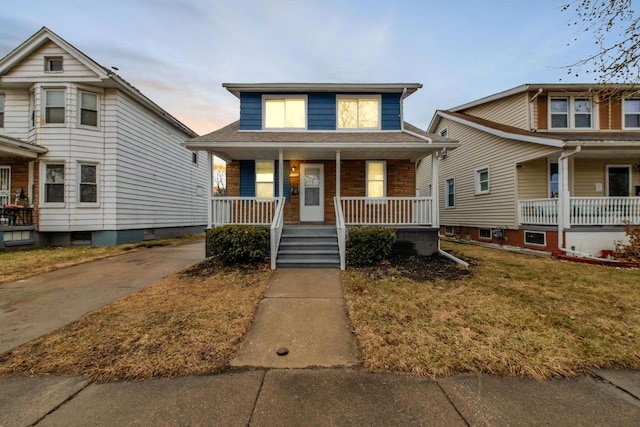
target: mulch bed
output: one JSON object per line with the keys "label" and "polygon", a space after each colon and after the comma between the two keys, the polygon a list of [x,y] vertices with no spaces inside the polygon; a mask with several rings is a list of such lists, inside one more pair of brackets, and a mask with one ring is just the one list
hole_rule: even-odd
{"label": "mulch bed", "polygon": [[[414,255],[412,256],[394,256],[389,261],[384,261],[378,265],[370,267],[365,267],[358,269],[368,277],[375,280],[391,276],[408,278],[418,282],[433,282],[438,279],[450,281],[460,280],[473,275],[473,268],[466,269],[450,259],[439,255],[426,256]],[[473,267],[474,261],[465,259]]]}

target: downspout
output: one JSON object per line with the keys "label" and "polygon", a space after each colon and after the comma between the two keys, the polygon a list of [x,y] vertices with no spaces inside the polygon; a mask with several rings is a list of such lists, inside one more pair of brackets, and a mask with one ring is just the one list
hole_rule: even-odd
{"label": "downspout", "polygon": [[537,130],[535,126],[534,113],[534,105],[533,103],[538,96],[543,92],[543,88],[539,88],[537,92],[529,101],[529,110],[530,126],[530,130],[532,131]]}

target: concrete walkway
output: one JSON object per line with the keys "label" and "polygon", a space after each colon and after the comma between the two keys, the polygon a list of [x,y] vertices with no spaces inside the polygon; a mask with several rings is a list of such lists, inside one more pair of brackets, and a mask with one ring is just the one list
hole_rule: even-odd
{"label": "concrete walkway", "polygon": [[[574,378],[537,381],[526,378],[501,378],[482,375],[459,375],[436,380],[397,375],[364,373],[351,367],[357,360],[357,348],[348,321],[337,270],[283,270],[276,271],[251,329],[232,363],[237,367],[226,374],[100,384],[78,377],[0,377],[0,426],[86,426],[143,425],[177,426],[196,425],[253,426],[350,425],[519,426],[558,425],[585,426],[636,426],[640,417],[640,371],[594,370],[592,375]],[[66,275],[67,293],[74,289],[88,289],[73,294],[75,298],[64,311],[73,305],[93,306],[110,302],[106,295],[98,301],[88,296],[93,290],[99,293],[107,278],[99,271],[116,272],[120,279],[112,282],[114,298],[119,286],[126,295],[145,285],[140,271],[155,270],[171,262],[175,271],[202,258],[202,242],[188,245],[144,251],[149,257],[116,257],[113,264],[90,263],[96,268],[74,270],[78,275]],[[58,289],[51,280],[33,278],[42,290]],[[290,350],[286,357],[275,353],[281,346]],[[58,310],[45,299],[42,310]],[[126,273],[121,271],[128,263],[137,266]],[[82,277],[94,277],[97,281],[92,285]]]}

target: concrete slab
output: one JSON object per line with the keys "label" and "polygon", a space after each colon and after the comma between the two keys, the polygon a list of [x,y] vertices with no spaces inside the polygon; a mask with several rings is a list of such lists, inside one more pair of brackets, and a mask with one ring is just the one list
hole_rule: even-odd
{"label": "concrete slab", "polygon": [[[289,368],[350,366],[357,364],[357,344],[348,323],[345,304],[343,299],[309,298],[265,298],[259,305],[253,325],[244,338],[237,355],[231,362],[231,366],[241,367],[245,366],[256,367]],[[285,356],[277,356],[276,351],[283,347],[289,349],[289,354]]]}
{"label": "concrete slab", "polygon": [[637,399],[640,399],[640,371],[624,370],[598,369],[593,369],[592,372],[599,377],[604,379],[617,387],[633,396]]}
{"label": "concrete slab", "polygon": [[196,376],[168,379],[106,384],[92,384],[81,393],[42,421],[38,426],[126,426],[135,425],[148,426],[203,425],[247,426],[264,376],[262,371],[240,373],[201,377]]}
{"label": "concrete slab", "polygon": [[80,377],[1,377],[0,382],[0,426],[4,427],[21,426],[29,426],[33,424],[84,388],[90,382]]}
{"label": "concrete slab", "polygon": [[461,375],[437,380],[439,384],[462,415],[470,425],[487,425],[494,426],[565,425],[580,426],[611,425],[626,426],[637,425],[640,418],[640,403],[624,397],[610,387],[605,387],[590,377],[581,377],[569,379],[554,379],[543,381],[516,377],[502,378],[487,376]]}
{"label": "concrete slab", "polygon": [[431,380],[381,374],[368,374],[346,369],[318,370],[274,370],[267,372],[250,426],[299,425],[311,426],[342,425],[365,425],[369,426],[398,425],[462,426],[466,425],[437,384]]}
{"label": "concrete slab", "polygon": [[268,288],[265,297],[270,298],[343,298],[342,287],[340,279],[340,270],[336,269],[302,269],[279,269],[275,271]]}
{"label": "concrete slab", "polygon": [[42,335],[57,329],[77,319],[83,315],[143,288],[170,274],[204,259],[204,240],[198,240],[185,244],[147,249],[59,270],[18,281],[0,285],[0,354]]}

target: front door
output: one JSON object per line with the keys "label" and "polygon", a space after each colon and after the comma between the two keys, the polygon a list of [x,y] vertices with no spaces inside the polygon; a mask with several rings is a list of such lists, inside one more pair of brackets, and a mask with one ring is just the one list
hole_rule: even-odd
{"label": "front door", "polygon": [[319,164],[301,163],[300,188],[300,222],[324,222],[324,164]]}
{"label": "front door", "polygon": [[4,207],[5,204],[10,204],[11,190],[11,171],[10,166],[0,166],[0,207]]}
{"label": "front door", "polygon": [[630,194],[630,167],[626,166],[615,167],[610,165],[608,168],[608,196],[612,197],[621,196],[628,197]]}

